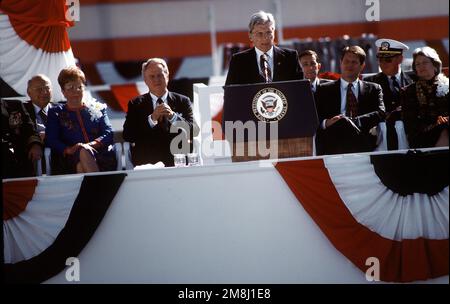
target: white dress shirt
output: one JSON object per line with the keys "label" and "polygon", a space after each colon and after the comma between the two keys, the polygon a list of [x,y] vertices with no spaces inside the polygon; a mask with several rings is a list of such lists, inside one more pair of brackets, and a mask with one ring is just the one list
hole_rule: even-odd
{"label": "white dress shirt", "polygon": [[316,77],[312,83],[311,81],[311,88],[313,93],[315,93],[317,89],[317,85],[318,86],[320,81],[318,77]]}

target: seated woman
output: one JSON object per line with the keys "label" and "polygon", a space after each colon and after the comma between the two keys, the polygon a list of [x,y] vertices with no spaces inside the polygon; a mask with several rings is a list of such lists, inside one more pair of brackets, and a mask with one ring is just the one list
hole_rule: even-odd
{"label": "seated woman", "polygon": [[78,67],[69,67],[62,70],[58,77],[58,82],[64,95],[68,102],[64,104],[60,103],[51,108],[48,113],[48,119],[46,131],[46,143],[51,149],[62,156],[71,173],[82,173],[115,170],[116,166],[115,153],[113,149],[113,131],[106,112],[106,105],[93,100],[89,101],[84,95],[84,91],[86,80],[84,73]]}
{"label": "seated woman", "polygon": [[449,135],[448,131],[449,119],[449,105],[448,100],[449,94],[449,79],[441,73],[442,63],[436,51],[429,47],[423,47],[415,50],[413,54],[413,69],[418,77],[418,81],[406,87],[402,94],[402,115],[408,140],[411,148],[419,148],[445,146],[449,146]]}

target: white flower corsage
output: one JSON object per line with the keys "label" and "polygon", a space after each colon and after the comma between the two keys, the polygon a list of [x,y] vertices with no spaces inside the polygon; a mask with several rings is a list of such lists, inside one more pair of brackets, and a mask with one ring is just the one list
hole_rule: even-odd
{"label": "white flower corsage", "polygon": [[449,78],[443,75],[439,75],[438,78],[438,83],[436,92],[436,96],[439,97],[443,97],[447,95],[449,91]]}
{"label": "white flower corsage", "polygon": [[91,117],[90,116],[91,121],[93,121],[102,117],[103,116],[102,111],[104,109],[106,109],[107,105],[103,103],[98,102],[95,100],[93,100],[86,104],[86,105]]}

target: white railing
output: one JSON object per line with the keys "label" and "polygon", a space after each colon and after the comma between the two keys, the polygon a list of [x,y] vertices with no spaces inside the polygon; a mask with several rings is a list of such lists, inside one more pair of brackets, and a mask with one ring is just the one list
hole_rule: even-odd
{"label": "white railing", "polygon": [[[223,89],[222,85],[215,85],[207,86],[201,83],[194,84],[194,99],[193,106],[194,118],[200,127],[200,133],[196,138],[198,149],[197,153],[199,153],[201,160],[203,164],[211,164],[231,161],[231,153],[229,145],[225,140],[214,140],[213,131],[213,124],[212,119],[216,114],[220,112],[223,106]],[[222,78],[219,82],[222,82]]]}

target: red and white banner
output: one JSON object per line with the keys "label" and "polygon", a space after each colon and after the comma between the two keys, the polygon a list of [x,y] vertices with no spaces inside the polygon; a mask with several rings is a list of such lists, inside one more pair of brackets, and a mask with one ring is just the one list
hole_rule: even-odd
{"label": "red and white banner", "polygon": [[2,0],[0,4],[0,35],[1,39],[0,50],[0,78],[19,94],[27,96],[27,81],[35,75],[41,73],[47,75],[53,83],[53,101],[63,100],[63,96],[58,85],[57,78],[61,69],[76,64],[66,29],[75,23],[66,19],[66,8],[65,1],[57,0],[22,0],[18,1],[12,0]]}
{"label": "red and white banner", "polygon": [[[351,156],[337,156],[314,160],[278,163],[276,167],[301,204],[336,248],[364,272],[369,268],[366,263],[370,257],[380,260],[380,280],[390,282],[408,282],[438,277],[449,273],[449,198],[448,175],[443,177],[441,189],[433,195],[409,191],[407,195],[396,192],[391,189],[403,189],[409,185],[401,185],[406,181],[398,180],[399,186],[393,185],[386,186],[375,172],[373,161],[369,155],[355,155]],[[416,157],[398,168],[383,168],[378,171],[390,171],[395,173],[395,169],[400,169],[407,175],[406,165],[418,166]],[[421,185],[431,183],[430,188],[434,187],[436,183],[427,176],[416,175],[412,178],[422,181]],[[441,161],[436,163],[441,166],[449,160],[445,152]],[[403,154],[397,156],[401,160],[410,156]],[[424,155],[422,161],[431,156]],[[389,156],[379,156],[384,159]]]}
{"label": "red and white banner", "polygon": [[67,283],[63,271],[67,257],[79,257],[83,282],[216,283],[236,282],[271,283],[367,283],[368,261],[379,260],[379,280],[386,282],[414,282],[435,279],[441,282],[449,279],[449,187],[447,150],[406,153],[325,156],[321,158],[279,161],[274,167],[270,161],[241,163],[224,165],[129,171],[126,178],[124,173],[101,175],[73,175],[3,182],[4,214],[4,272],[6,282],[35,282]]}
{"label": "red and white banner", "polygon": [[83,249],[93,235],[120,187],[126,175],[125,173],[88,176],[74,175],[3,182],[3,193],[4,211],[3,215],[4,275],[5,281],[9,283],[40,283],[53,276],[64,269],[67,257],[76,257]]}

